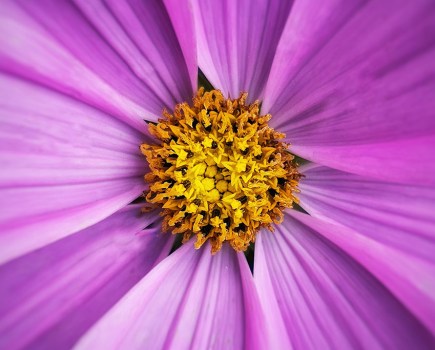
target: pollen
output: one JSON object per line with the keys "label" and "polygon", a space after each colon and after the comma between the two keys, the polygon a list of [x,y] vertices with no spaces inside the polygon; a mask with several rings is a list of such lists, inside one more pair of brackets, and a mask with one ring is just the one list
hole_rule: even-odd
{"label": "pollen", "polygon": [[142,144],[140,148],[149,163],[150,172],[145,175],[145,181],[150,185],[144,195],[148,205],[142,209],[146,211],[153,207],[162,207],[163,230],[182,235],[184,242],[196,237],[195,248],[200,248],[208,239],[213,253],[220,250],[224,242],[228,242],[236,251],[245,251],[255,240],[256,235],[261,228],[266,228],[273,232],[273,224],[280,224],[283,219],[283,210],[299,202],[296,196],[298,183],[301,177],[293,156],[288,150],[289,145],[283,141],[285,134],[277,132],[268,126],[271,114],[261,115],[259,100],[247,105],[247,93],[242,93],[238,99],[225,98],[219,90],[205,92],[201,87],[190,106],[187,102],[176,105],[173,114],[163,111],[163,118],[155,124],[150,122],[149,131],[157,140],[156,144]]}

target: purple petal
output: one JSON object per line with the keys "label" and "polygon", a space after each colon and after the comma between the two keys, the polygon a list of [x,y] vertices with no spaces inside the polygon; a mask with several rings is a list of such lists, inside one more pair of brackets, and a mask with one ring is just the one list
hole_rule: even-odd
{"label": "purple petal", "polygon": [[287,133],[288,141],[293,144],[293,151],[303,157],[319,163],[351,172],[399,182],[415,181],[434,184],[435,157],[432,150],[435,146],[435,100],[432,95],[435,90],[435,37],[429,34],[435,32],[435,6],[432,0],[421,0],[402,3],[387,0],[374,2],[336,1],[299,2],[293,7],[282,38],[279,44],[266,90],[263,108],[273,114],[272,126]]}
{"label": "purple petal", "polygon": [[[29,254],[0,267],[0,335],[0,348],[14,348],[51,349],[70,348],[78,338],[132,287],[161,259],[167,254],[173,240],[171,235],[161,235],[157,229],[141,230],[157,219],[157,212],[141,216],[139,206],[135,205],[124,209],[99,223],[80,232]],[[140,236],[135,233],[141,232]]]}
{"label": "purple petal", "polygon": [[207,246],[197,252],[190,243],[182,247],[157,266],[105,315],[84,337],[78,344],[78,348],[98,348],[111,349],[115,348],[138,349],[150,348],[199,349],[213,348],[218,349],[264,348],[262,316],[257,295],[254,288],[252,276],[243,254],[237,254],[227,245],[213,257]]}
{"label": "purple petal", "polygon": [[292,211],[291,216],[287,215],[283,224],[278,226],[276,234],[265,232],[260,234],[256,246],[254,276],[261,300],[265,303],[266,321],[273,326],[280,318],[285,331],[280,337],[288,337],[295,349],[349,349],[353,348],[376,349],[407,349],[412,348],[431,349],[435,344],[434,338],[400,302],[372,275],[342,250],[322,236],[323,232],[317,230],[321,223],[315,229],[307,224],[313,221],[320,222],[307,215]]}
{"label": "purple petal", "polygon": [[186,0],[164,0],[166,8],[184,56],[191,81],[191,85],[195,90],[197,86],[198,76],[197,55],[196,48],[195,31],[192,11],[190,7],[190,3]]}
{"label": "purple petal", "polygon": [[2,209],[0,215],[0,261],[6,261],[85,228],[108,216],[140,195],[145,185],[142,177],[145,172],[145,163],[138,149],[144,136],[125,124],[86,105],[50,90],[7,76],[1,75],[0,92],[0,102],[2,106],[0,110],[0,161],[2,168],[0,175],[0,205]]}
{"label": "purple petal", "polygon": [[343,225],[351,229],[340,235],[330,228],[320,232],[347,251],[374,273],[399,298],[435,332],[435,269],[435,219],[433,214],[435,207],[435,189],[416,184],[410,185],[391,184],[350,174],[320,166],[312,166],[303,171],[306,176],[300,183],[300,196],[301,204],[311,215],[333,223]]}
{"label": "purple petal", "polygon": [[164,107],[172,109],[176,103],[191,98],[195,86],[192,85],[192,62],[188,62],[188,67],[173,26],[163,3],[159,1],[131,1],[127,2],[111,1],[88,1],[78,0],[73,3],[68,1],[44,0],[37,3],[25,1],[10,1],[2,3],[2,33],[0,54],[0,69],[35,81],[74,97],[115,116],[141,130],[146,129],[142,119],[158,119]]}
{"label": "purple petal", "polygon": [[240,1],[211,1],[196,0],[192,2],[196,30],[198,58],[199,65],[211,83],[225,94],[235,97],[239,95],[241,91],[248,91],[252,100],[260,98],[267,80],[277,45],[292,4],[292,1],[265,1],[261,0],[255,1],[246,0]]}
{"label": "purple petal", "polygon": [[433,253],[435,249],[435,189],[417,184],[408,185],[388,183],[347,173],[321,166],[311,166],[307,170],[301,169],[305,176],[301,181],[299,185],[301,192],[298,196],[304,209],[314,216],[333,222],[342,224],[380,243],[395,249],[405,252],[411,256],[415,256],[430,261],[435,264],[435,257]]}
{"label": "purple petal", "polygon": [[309,159],[325,159],[328,166],[348,172],[356,173],[365,177],[374,177],[381,181],[401,183],[403,184],[416,183],[431,186],[435,186],[435,154],[429,150],[435,149],[435,136],[423,136],[419,137],[382,143],[372,143],[364,145],[354,145],[333,147],[317,146],[302,146],[292,145],[292,151]]}

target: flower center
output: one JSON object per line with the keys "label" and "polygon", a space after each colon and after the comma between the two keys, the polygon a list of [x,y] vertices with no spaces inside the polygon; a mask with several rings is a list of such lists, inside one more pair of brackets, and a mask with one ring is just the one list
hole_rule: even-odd
{"label": "flower center", "polygon": [[259,101],[246,105],[247,94],[243,93],[238,99],[226,99],[219,90],[206,92],[201,88],[193,100],[193,104],[183,103],[176,105],[174,113],[163,112],[164,118],[157,124],[150,123],[149,130],[161,143],[152,145],[142,144],[141,151],[146,156],[151,171],[145,175],[145,179],[150,185],[144,196],[152,206],[162,206],[163,230],[171,230],[173,234],[183,234],[183,242],[188,241],[192,236],[196,236],[195,248],[199,248],[209,239],[213,254],[221,249],[223,242],[228,241],[235,250],[244,251],[255,239],[256,234],[260,228],[265,227],[273,231],[272,223],[282,223],[284,209],[292,207],[293,203],[298,201],[294,194],[301,176],[297,170],[293,155],[288,150],[288,145],[280,140],[286,136],[275,131],[268,126],[271,115],[259,115]]}

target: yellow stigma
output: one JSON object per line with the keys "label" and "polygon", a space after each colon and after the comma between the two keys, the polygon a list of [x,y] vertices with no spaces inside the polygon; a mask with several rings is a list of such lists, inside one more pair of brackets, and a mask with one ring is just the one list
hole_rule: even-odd
{"label": "yellow stigma", "polygon": [[217,90],[206,92],[201,88],[193,100],[193,104],[183,103],[176,105],[174,113],[163,112],[164,118],[157,124],[150,124],[149,130],[160,142],[154,145],[142,144],[141,150],[148,160],[151,171],[145,175],[145,181],[149,183],[149,190],[145,192],[146,201],[155,206],[162,205],[163,229],[172,231],[173,234],[183,234],[183,243],[195,236],[197,250],[209,239],[213,254],[221,249],[223,242],[228,241],[235,250],[244,251],[255,238],[256,234],[262,226],[273,230],[272,223],[282,223],[284,209],[292,207],[293,203],[298,201],[294,194],[301,176],[293,163],[294,157],[288,150],[288,145],[280,141],[285,135],[275,131],[268,126],[270,115],[259,115],[259,101],[246,105],[247,94],[243,93],[238,99],[227,99]]}

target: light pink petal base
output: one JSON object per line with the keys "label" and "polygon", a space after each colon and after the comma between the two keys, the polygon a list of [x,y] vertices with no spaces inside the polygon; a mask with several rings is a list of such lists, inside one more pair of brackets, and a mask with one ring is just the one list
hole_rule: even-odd
{"label": "light pink petal base", "polygon": [[322,222],[307,215],[292,211],[290,215],[286,215],[284,223],[280,225],[275,233],[261,232],[256,247],[254,275],[260,298],[265,306],[267,322],[284,330],[280,337],[287,337],[295,349],[408,349],[412,348],[429,349],[435,345],[434,339],[431,335],[390,291],[348,254],[324,237],[327,231],[350,241],[351,237],[346,238],[347,232],[337,230],[327,222]]}
{"label": "light pink petal base", "polygon": [[36,349],[53,349],[68,348],[95,322],[160,260],[168,254],[173,236],[160,234],[159,228],[140,231],[158,218],[158,213],[140,214],[140,206],[136,205],[124,209],[95,225],[0,267],[0,348],[5,349],[31,348]]}
{"label": "light pink petal base", "polygon": [[243,253],[237,254],[228,246],[224,246],[222,250],[213,257],[210,253],[208,246],[196,252],[190,242],[183,246],[158,265],[88,332],[78,344],[77,349],[99,348],[110,349],[145,349],[149,348],[162,349],[170,348],[177,349],[264,349],[262,315],[250,272]]}

